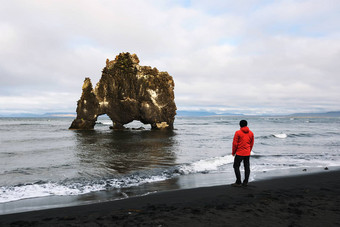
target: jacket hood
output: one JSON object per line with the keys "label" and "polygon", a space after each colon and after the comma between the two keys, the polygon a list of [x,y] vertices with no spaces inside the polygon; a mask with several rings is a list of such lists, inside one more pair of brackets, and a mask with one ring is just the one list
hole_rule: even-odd
{"label": "jacket hood", "polygon": [[243,127],[242,126],[241,131],[245,133],[249,133],[250,130],[249,129],[246,125],[245,127]]}

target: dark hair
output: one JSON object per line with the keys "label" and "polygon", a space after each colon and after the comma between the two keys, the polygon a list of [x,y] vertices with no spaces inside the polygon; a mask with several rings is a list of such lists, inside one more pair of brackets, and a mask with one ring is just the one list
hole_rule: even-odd
{"label": "dark hair", "polygon": [[241,120],[239,124],[241,126],[239,127],[243,127],[247,126],[247,121],[245,120]]}

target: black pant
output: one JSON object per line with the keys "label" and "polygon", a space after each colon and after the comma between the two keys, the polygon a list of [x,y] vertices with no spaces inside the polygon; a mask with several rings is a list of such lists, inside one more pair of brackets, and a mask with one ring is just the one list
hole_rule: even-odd
{"label": "black pant", "polygon": [[243,182],[245,184],[247,184],[249,179],[250,172],[250,168],[249,157],[251,156],[241,156],[235,155],[233,167],[235,172],[236,178],[236,182],[237,184],[241,184],[241,177],[240,170],[239,168],[242,161],[243,161],[245,172],[245,178]]}

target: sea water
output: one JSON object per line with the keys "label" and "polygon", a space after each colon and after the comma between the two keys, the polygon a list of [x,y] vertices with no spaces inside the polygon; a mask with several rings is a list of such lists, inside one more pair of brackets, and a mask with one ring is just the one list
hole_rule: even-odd
{"label": "sea water", "polygon": [[0,214],[55,207],[75,205],[110,200],[121,199],[131,196],[140,196],[159,191],[227,184],[233,183],[235,179],[232,166],[233,160],[231,153],[232,141],[235,131],[239,129],[238,123],[242,119],[248,120],[248,125],[255,135],[255,142],[251,158],[251,181],[286,175],[302,174],[340,168],[340,118],[302,118],[276,117],[214,116],[212,117],[177,117],[175,121],[175,130],[151,130],[150,126],[135,121],[127,125],[127,129],[118,131],[108,129],[112,122],[106,117],[99,118],[94,130],[85,131],[79,130],[67,130],[73,118],[0,118]]}

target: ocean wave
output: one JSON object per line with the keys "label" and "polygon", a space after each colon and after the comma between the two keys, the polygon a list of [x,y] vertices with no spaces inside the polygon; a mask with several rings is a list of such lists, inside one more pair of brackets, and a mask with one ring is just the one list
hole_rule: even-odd
{"label": "ocean wave", "polygon": [[255,135],[255,139],[266,139],[264,140],[275,138],[279,138],[281,139],[289,137],[289,135],[284,133],[279,133],[277,134],[273,134],[262,136],[258,136],[256,137]]}
{"label": "ocean wave", "polygon": [[113,124],[111,120],[107,120],[109,121],[97,121],[96,123],[97,127],[99,125],[107,125],[112,126]]}
{"label": "ocean wave", "polygon": [[234,158],[230,155],[226,155],[228,156],[216,157],[204,160],[200,160],[198,161],[188,165],[184,165],[179,168],[179,172],[183,174],[200,173],[207,173],[213,171],[218,170],[219,167],[233,162]]}
{"label": "ocean wave", "polygon": [[233,123],[234,122],[224,120],[221,120],[213,122],[214,124],[223,125],[232,125]]}
{"label": "ocean wave", "polygon": [[233,158],[230,154],[226,156],[216,157],[197,161],[192,163],[179,165],[177,166],[171,167],[165,170],[161,169],[150,174],[135,173],[121,178],[115,178],[92,181],[77,179],[79,180],[66,180],[63,182],[41,182],[43,181],[27,184],[23,184],[12,186],[4,186],[0,187],[1,194],[0,197],[0,203],[10,202],[25,199],[50,196],[65,196],[86,194],[92,192],[114,189],[125,188],[143,185],[143,184],[163,181],[181,175],[185,175],[199,173],[209,173],[217,170],[222,166],[233,162]]}
{"label": "ocean wave", "polygon": [[293,133],[288,135],[291,137],[311,137],[316,135],[318,134],[304,133]]}
{"label": "ocean wave", "polygon": [[258,136],[254,138],[259,139],[270,139],[274,137],[275,138],[283,139],[288,138],[303,137],[307,138],[312,137],[317,135],[322,136],[323,136],[322,134],[318,134],[304,133],[286,133],[280,132],[282,133],[276,133],[268,135]]}
{"label": "ocean wave", "polygon": [[191,122],[193,123],[188,123],[184,125],[191,126],[201,126],[212,125],[210,123],[202,122]]}
{"label": "ocean wave", "polygon": [[124,188],[142,185],[142,184],[166,180],[166,176],[152,176],[145,178],[137,176],[130,176],[130,177],[119,179],[110,179],[91,182],[71,182],[67,183],[45,182],[39,182],[31,184],[26,184],[7,187],[6,186],[0,187],[0,191],[3,193],[0,196],[0,203],[10,202],[25,199],[41,197],[54,196],[64,196],[79,195],[116,188]]}
{"label": "ocean wave", "polygon": [[280,139],[284,139],[287,138],[287,134],[283,133],[279,133],[281,134],[273,134],[273,136]]}
{"label": "ocean wave", "polygon": [[71,165],[67,164],[62,164],[60,165],[55,165],[46,167],[42,167],[30,168],[31,167],[23,168],[18,168],[6,171],[5,171],[2,173],[0,173],[0,177],[2,175],[7,175],[7,176],[11,174],[19,174],[32,175],[36,173],[37,171],[41,172],[45,171],[49,171],[52,169],[67,168],[71,168]]}

